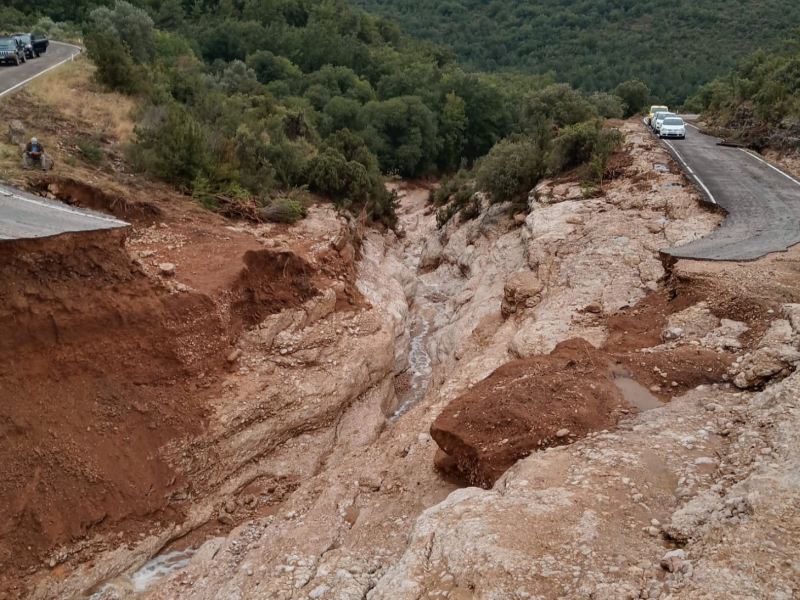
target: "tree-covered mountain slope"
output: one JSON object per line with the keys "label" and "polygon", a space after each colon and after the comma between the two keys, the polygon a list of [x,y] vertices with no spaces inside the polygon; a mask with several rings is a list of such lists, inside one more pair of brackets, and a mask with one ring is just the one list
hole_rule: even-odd
{"label": "tree-covered mountain slope", "polygon": [[513,68],[536,74],[553,71],[557,78],[585,91],[608,90],[633,77],[641,78],[663,101],[674,103],[693,93],[697,87],[735,67],[742,59],[757,48],[777,48],[800,23],[800,10],[796,0],[559,0],[448,0],[437,2],[426,0],[354,0],[369,11],[394,20],[413,36],[450,45],[462,64],[489,70]]}

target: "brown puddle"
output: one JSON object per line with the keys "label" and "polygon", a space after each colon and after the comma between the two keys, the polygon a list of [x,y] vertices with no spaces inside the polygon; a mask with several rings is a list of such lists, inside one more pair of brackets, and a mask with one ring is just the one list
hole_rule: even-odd
{"label": "brown puddle", "polygon": [[637,408],[640,412],[662,407],[665,403],[643,386],[632,378],[624,376],[619,376],[614,379],[615,385],[619,388],[625,399],[631,406]]}

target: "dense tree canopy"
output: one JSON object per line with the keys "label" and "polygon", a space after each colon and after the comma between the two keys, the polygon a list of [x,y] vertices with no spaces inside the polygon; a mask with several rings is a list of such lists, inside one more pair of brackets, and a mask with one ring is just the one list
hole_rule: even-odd
{"label": "dense tree canopy", "polygon": [[[447,47],[416,41],[402,34],[397,25],[353,8],[344,0],[104,0],[91,3],[44,0],[39,9],[55,19],[74,19],[68,26],[81,29],[99,82],[110,89],[141,97],[144,105],[137,117],[136,140],[127,153],[135,169],[161,177],[200,197],[207,206],[217,197],[253,199],[268,205],[295,187],[306,186],[344,205],[362,207],[377,218],[391,222],[392,198],[384,187],[383,175],[418,177],[470,170],[475,162],[490,153],[479,173],[482,184],[496,201],[519,197],[547,168],[552,135],[560,128],[638,110],[640,103],[607,92],[589,97],[565,84],[556,84],[552,75],[493,74],[464,71]],[[4,10],[12,22],[35,24],[42,15],[14,2]],[[643,84],[630,84],[643,96],[649,98],[649,90]],[[572,167],[592,154],[584,152]],[[274,212],[286,214],[288,204]]]}
{"label": "dense tree canopy", "polygon": [[353,0],[374,14],[394,20],[413,36],[451,45],[458,60],[467,66],[491,71],[513,69],[534,74],[553,72],[558,79],[584,91],[609,91],[628,79],[639,78],[663,101],[670,104],[680,103],[701,85],[732,68],[749,53],[760,47],[775,48],[800,24],[800,11],[796,0],[753,1],[749,0],[541,0],[446,0],[437,3],[426,0]]}

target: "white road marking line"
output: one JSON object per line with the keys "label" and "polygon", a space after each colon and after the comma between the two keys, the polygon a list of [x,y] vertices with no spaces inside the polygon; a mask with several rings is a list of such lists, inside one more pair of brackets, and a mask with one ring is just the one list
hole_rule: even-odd
{"label": "white road marking line", "polygon": [[30,198],[26,198],[17,194],[12,194],[12,197],[22,201],[41,206],[48,209],[71,214],[78,216],[86,217],[118,224],[122,226],[129,226],[129,223],[116,219],[117,218],[103,216],[76,210],[65,207],[58,206],[52,203],[39,201]]}
{"label": "white road marking line", "polygon": [[668,140],[663,140],[675,153],[679,160],[685,167],[689,172],[689,173],[693,175],[697,182],[705,192],[710,200],[712,204],[717,205],[717,201],[715,199],[713,195],[697,174],[695,173],[677,150]]}
{"label": "white road marking line", "polygon": [[699,129],[698,127],[694,125],[689,123],[685,123],[686,125],[695,129],[699,131]]}
{"label": "white road marking line", "polygon": [[780,169],[771,164],[758,156],[754,153],[742,148],[738,148],[743,152],[748,155],[771,168],[799,186],[800,186],[800,181],[789,175]]}
{"label": "white road marking line", "polygon": [[77,46],[69,44],[63,44],[76,49],[78,51],[72,53],[68,58],[44,70],[0,93],[0,98],[10,93],[20,87],[28,83],[34,79],[63,64],[74,59],[75,56],[80,53],[81,49]]}

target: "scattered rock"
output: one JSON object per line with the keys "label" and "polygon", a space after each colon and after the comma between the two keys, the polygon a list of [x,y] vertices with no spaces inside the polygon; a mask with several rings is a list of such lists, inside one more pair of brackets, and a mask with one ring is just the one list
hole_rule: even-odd
{"label": "scattered rock", "polygon": [[[800,362],[800,352],[797,347],[800,340],[796,327],[800,323],[800,317],[792,320],[778,319],[772,323],[755,350],[746,354],[743,358],[732,365],[728,374],[733,380],[734,385],[742,389],[755,387],[761,384],[769,378],[787,376]],[[785,305],[789,307],[794,307],[799,305]],[[793,308],[786,308],[791,312]]]}
{"label": "scattered rock", "polygon": [[174,276],[176,272],[176,265],[172,263],[162,263],[158,265],[161,275],[166,276]]}
{"label": "scattered rock", "polygon": [[22,122],[16,119],[12,119],[9,123],[8,130],[8,138],[10,143],[14,145],[24,144],[26,141],[26,131]]}
{"label": "scattered rock", "polygon": [[541,302],[541,294],[544,286],[536,274],[530,271],[521,271],[509,277],[505,284],[504,291],[504,296],[501,305],[502,315],[506,318],[513,314],[525,309],[533,308]]}

